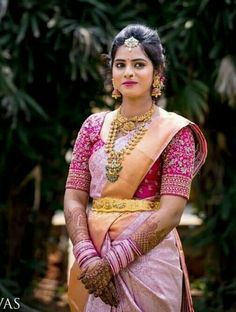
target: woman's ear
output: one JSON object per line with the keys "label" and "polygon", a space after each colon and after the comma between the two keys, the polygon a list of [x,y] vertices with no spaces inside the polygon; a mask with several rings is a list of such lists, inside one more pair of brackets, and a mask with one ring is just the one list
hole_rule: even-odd
{"label": "woman's ear", "polygon": [[158,69],[154,69],[153,74],[153,80],[154,78],[155,77],[159,74],[159,70]]}

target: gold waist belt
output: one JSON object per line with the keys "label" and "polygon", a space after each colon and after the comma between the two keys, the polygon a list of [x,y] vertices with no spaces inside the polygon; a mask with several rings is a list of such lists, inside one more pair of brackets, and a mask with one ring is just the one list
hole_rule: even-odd
{"label": "gold waist belt", "polygon": [[103,212],[107,213],[112,212],[130,212],[147,211],[158,210],[160,207],[160,202],[156,201],[141,200],[129,199],[119,199],[104,197],[105,198],[100,198],[93,200],[92,207],[92,211],[99,212]]}

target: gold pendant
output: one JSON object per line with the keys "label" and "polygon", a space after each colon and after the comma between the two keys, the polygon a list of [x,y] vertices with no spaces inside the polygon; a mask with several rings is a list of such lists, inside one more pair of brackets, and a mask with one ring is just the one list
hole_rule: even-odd
{"label": "gold pendant", "polygon": [[123,129],[122,130],[127,133],[128,132],[129,132],[135,129],[135,123],[132,121],[126,121],[128,122],[124,122]]}
{"label": "gold pendant", "polygon": [[113,183],[117,181],[119,177],[119,172],[120,172],[122,168],[121,161],[119,157],[113,158],[109,157],[108,160],[108,164],[106,166],[106,176],[108,180],[109,181]]}

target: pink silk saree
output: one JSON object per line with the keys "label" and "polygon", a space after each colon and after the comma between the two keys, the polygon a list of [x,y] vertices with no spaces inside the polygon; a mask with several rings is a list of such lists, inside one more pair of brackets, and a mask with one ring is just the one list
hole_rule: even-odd
{"label": "pink silk saree", "polygon": [[[77,280],[79,273],[79,268],[76,263],[72,266],[68,294],[71,312],[91,312],[95,311],[102,312],[130,312],[134,311],[151,312],[159,311],[164,312],[193,311],[189,282],[182,247],[176,230],[172,230],[159,245],[146,254],[140,257],[115,277],[115,284],[120,297],[120,303],[117,308],[107,305],[100,299],[88,294],[82,283]],[[117,182],[113,183],[107,182],[105,175],[106,155],[103,146],[95,151],[89,159],[89,166],[91,174],[91,187],[90,197],[95,198],[104,197],[127,198],[133,198],[136,190],[147,173],[178,131],[186,126],[190,126],[195,135],[198,146],[194,163],[194,176],[206,159],[206,142],[198,127],[183,117],[161,110],[158,120],[153,121],[144,137],[133,151],[129,157],[125,158],[120,176]],[[152,214],[157,212],[113,213],[106,214],[96,213],[88,209],[88,224],[91,240],[102,257],[114,243],[127,237],[139,227]],[[117,140],[116,145],[117,149],[123,148],[129,138],[125,136]],[[154,195],[144,199],[155,199]]]}

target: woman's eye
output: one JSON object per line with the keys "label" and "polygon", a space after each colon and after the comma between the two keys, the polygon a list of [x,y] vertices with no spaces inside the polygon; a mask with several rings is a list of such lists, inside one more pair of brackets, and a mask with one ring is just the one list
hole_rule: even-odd
{"label": "woman's eye", "polygon": [[125,66],[124,63],[117,63],[114,65],[118,68],[123,68]]}
{"label": "woman's eye", "polygon": [[137,68],[141,68],[145,66],[145,64],[143,63],[135,63],[135,67]]}

